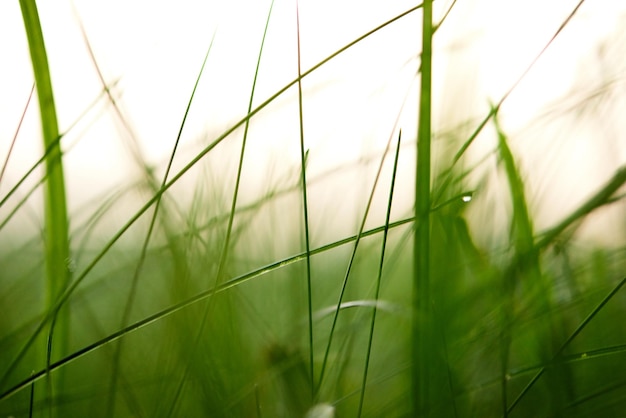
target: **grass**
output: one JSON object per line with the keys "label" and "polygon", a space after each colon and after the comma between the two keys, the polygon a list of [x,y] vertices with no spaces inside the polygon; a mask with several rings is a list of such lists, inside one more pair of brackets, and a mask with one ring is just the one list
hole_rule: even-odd
{"label": "grass", "polygon": [[416,221],[415,226],[414,255],[413,318],[412,332],[413,344],[412,356],[415,360],[412,366],[412,380],[413,416],[429,416],[431,404],[430,392],[431,386],[431,376],[434,371],[432,366],[437,348],[434,336],[434,325],[431,312],[430,273],[431,244],[430,240],[431,184],[431,117],[432,95],[432,47],[433,29],[432,0],[425,0],[423,4],[421,63],[420,69],[421,75],[420,82],[416,176],[415,211]]}
{"label": "grass", "polygon": [[[44,149],[48,150],[45,159],[46,175],[47,179],[44,190],[44,239],[46,275],[46,309],[54,314],[49,326],[46,353],[46,368],[49,372],[52,356],[65,356],[70,332],[69,327],[70,312],[66,309],[52,311],[54,305],[69,283],[71,274],[68,267],[70,260],[69,223],[67,211],[65,185],[61,149],[58,141],[59,135],[55,103],[46,50],[37,8],[35,1],[20,1],[24,24],[28,38],[30,54],[39,102]],[[54,397],[54,386],[63,386],[63,374],[57,374],[55,383],[49,376],[47,384],[48,398]]]}
{"label": "grass", "polygon": [[[146,158],[115,87],[106,77],[89,38],[89,26],[81,29],[91,64],[101,84],[100,100],[121,126],[120,137],[129,142],[136,175],[121,187],[103,191],[91,205],[69,212],[62,169],[73,151],[65,141],[89,116],[88,110],[64,133],[59,133],[44,42],[35,2],[21,2],[34,72],[44,144],[41,159],[15,176],[7,175],[30,109],[28,104],[2,169],[1,230],[23,221],[34,195],[43,189],[44,216],[35,220],[44,233],[4,240],[0,249],[0,303],[9,314],[0,317],[0,416],[268,417],[489,416],[616,416],[625,406],[626,343],[620,318],[626,313],[624,225],[616,225],[618,244],[591,244],[588,227],[622,206],[626,167],[617,163],[609,176],[547,224],[538,214],[537,176],[523,152],[525,145],[507,126],[506,104],[536,64],[575,18],[582,1],[566,14],[537,56],[496,102],[462,125],[449,130],[438,114],[435,65],[442,48],[436,40],[449,29],[458,4],[453,1],[440,11],[431,1],[400,11],[308,66],[307,5],[267,4],[255,62],[238,119],[197,146],[185,142],[209,72],[218,65],[219,28],[205,52],[166,161],[159,165]],[[387,137],[383,147],[340,166],[320,169],[321,162],[344,149],[337,141],[328,155],[313,141],[329,115],[320,118],[312,90],[320,73],[409,19],[421,27],[420,47],[407,43],[415,75],[394,107],[393,119],[378,115]],[[293,78],[259,101],[272,44],[272,31],[287,9],[293,29]],[[281,134],[260,127],[287,106],[291,120],[280,119],[281,125],[294,127],[276,155],[276,177],[255,168],[256,145]],[[489,151],[477,149],[485,137],[494,141]],[[339,106],[330,112],[347,112],[338,96],[332,96]],[[618,90],[615,80],[605,87]]]}

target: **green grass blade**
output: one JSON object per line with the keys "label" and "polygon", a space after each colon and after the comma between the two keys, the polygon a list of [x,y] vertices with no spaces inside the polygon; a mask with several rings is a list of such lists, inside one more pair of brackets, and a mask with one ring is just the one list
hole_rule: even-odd
{"label": "green grass blade", "polygon": [[308,151],[305,151],[304,140],[303,106],[301,57],[300,22],[298,3],[296,0],[296,17],[297,39],[298,80],[298,99],[299,117],[300,139],[301,175],[305,241],[306,263],[307,299],[308,306],[309,362],[309,366],[311,393],[311,400],[315,395],[314,351],[313,346],[314,337],[313,334],[313,318],[312,295],[311,273],[310,250],[310,237],[307,188],[306,166]]}
{"label": "green grass blade", "polygon": [[421,79],[419,103],[415,206],[416,226],[416,233],[414,241],[414,276],[413,299],[412,352],[413,361],[411,371],[411,391],[413,402],[413,416],[429,416],[429,382],[432,336],[430,320],[430,285],[429,281],[430,271],[430,214],[431,210],[430,193],[431,169],[431,116],[432,40],[433,33],[432,18],[432,0],[425,0],[423,4],[421,70]]}
{"label": "green grass blade", "polygon": [[[50,309],[58,300],[70,282],[70,272],[68,268],[70,257],[69,226],[61,148],[58,142],[53,145],[59,136],[57,117],[53,91],[45,45],[37,8],[35,0],[21,0],[20,5],[25,26],[38,96],[43,134],[44,150],[50,147],[51,153],[45,158],[47,181],[44,193],[44,237],[46,268],[46,309]],[[64,354],[69,339],[69,311],[67,307],[51,324],[49,332],[49,343],[46,362],[49,367],[53,354]],[[56,325],[55,340],[52,340],[52,330]],[[52,398],[52,386],[49,386],[49,397]],[[57,381],[62,386],[62,375]]]}
{"label": "green grass blade", "polygon": [[[383,233],[382,246],[374,299],[375,303],[379,302],[380,290],[382,278],[386,247],[393,199],[397,170],[401,141],[401,130],[398,137],[391,182],[388,202],[386,216]],[[374,304],[370,325],[367,349],[365,363],[358,408],[357,417],[361,417],[363,408],[368,371],[370,362],[374,331],[376,319],[377,308]]]}
{"label": "green grass blade", "polygon": [[[513,155],[508,145],[507,137],[500,126],[497,111],[493,106],[494,115],[493,120],[498,138],[498,147],[500,158],[503,163],[507,178],[510,192],[513,210],[512,230],[515,249],[518,254],[527,254],[533,250],[534,240],[534,236],[531,218],[529,214],[524,188],[524,184]],[[538,269],[538,260],[532,258],[532,264],[531,269]]]}
{"label": "green grass blade", "polygon": [[[509,188],[512,205],[511,239],[515,250],[513,274],[502,274],[502,281],[503,296],[501,326],[501,389],[503,416],[507,417],[508,367],[510,346],[512,339],[510,328],[513,320],[514,292],[516,286],[521,279],[535,283],[539,283],[540,279],[539,261],[534,246],[534,239],[532,223],[530,218],[526,200],[523,181],[512,153],[508,145],[507,137],[500,126],[496,108],[492,106],[493,119],[498,138],[498,148],[500,159],[503,163]],[[521,268],[525,272],[519,272]],[[519,277],[522,273],[525,277]]]}
{"label": "green grass blade", "polygon": [[46,158],[47,181],[45,195],[45,221],[46,253],[48,284],[48,306],[52,305],[67,285],[69,278],[67,263],[69,256],[68,222],[61,148],[57,140],[59,136],[54,99],[45,46],[36,5],[33,0],[21,0],[20,4],[28,39],[35,78],[37,87],[43,132],[44,148],[52,147]]}

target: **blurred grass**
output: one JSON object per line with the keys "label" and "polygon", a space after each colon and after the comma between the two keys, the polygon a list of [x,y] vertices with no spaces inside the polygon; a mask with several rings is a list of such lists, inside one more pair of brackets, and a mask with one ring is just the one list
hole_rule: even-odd
{"label": "blurred grass", "polygon": [[[72,239],[76,277],[60,296],[49,302],[41,284],[48,261],[36,235],[17,248],[0,248],[0,304],[6,314],[0,316],[0,416],[139,416],[284,417],[303,416],[314,404],[330,406],[336,416],[417,416],[421,410],[432,416],[617,416],[626,406],[626,346],[624,278],[626,247],[591,246],[578,238],[577,227],[609,205],[623,205],[619,191],[626,181],[626,169],[620,167],[586,199],[543,233],[534,231],[533,190],[526,180],[530,167],[521,163],[499,118],[503,99],[489,109],[477,131],[469,137],[452,134],[444,145],[433,140],[433,146],[452,151],[432,154],[443,160],[430,165],[430,114],[428,53],[422,54],[422,113],[418,139],[417,212],[401,213],[391,202],[403,163],[399,138],[394,161],[387,154],[399,127],[389,125],[390,143],[375,159],[377,174],[366,180],[353,232],[334,242],[318,243],[313,236],[330,225],[316,225],[306,210],[316,208],[308,189],[319,182],[329,188],[341,177],[333,170],[317,178],[306,178],[308,160],[325,157],[306,152],[306,96],[302,95],[304,78],[352,46],[422,6],[404,12],[304,71],[298,66],[298,77],[255,108],[253,100],[263,47],[259,52],[246,116],[215,139],[177,173],[169,175],[185,122],[184,118],[161,181],[138,153],[135,158],[142,169],[141,179],[102,196],[94,211],[73,215]],[[244,203],[238,199],[247,140],[261,109],[294,86],[298,87],[299,164],[284,184],[277,182]],[[474,181],[461,156],[490,119],[494,124],[497,143],[494,154],[506,199],[494,203],[508,207],[507,228],[473,222],[468,211],[490,211],[484,200],[487,188],[500,180],[499,175]],[[57,312],[66,312],[72,330],[62,351],[47,366],[41,354],[46,346],[45,329]],[[230,141],[240,126],[244,129],[234,181],[229,173],[213,173],[204,156],[221,156],[220,142]],[[172,191],[187,172],[203,169],[187,194],[193,196],[188,207],[179,203]],[[416,290],[428,293],[426,339],[422,339],[422,308],[415,305],[415,281],[426,276],[428,281]],[[46,371],[54,377],[63,371],[64,379],[51,391],[44,390]],[[475,238],[486,230],[498,238],[486,246]],[[118,115],[123,116],[102,78],[103,87]],[[426,43],[440,25],[424,26]],[[376,203],[384,207],[384,221],[371,212]],[[142,216],[154,206],[151,219]],[[416,254],[423,258],[415,271]],[[55,337],[52,348],[62,348]],[[184,117],[193,103],[191,94]],[[422,246],[411,247],[415,237]]]}

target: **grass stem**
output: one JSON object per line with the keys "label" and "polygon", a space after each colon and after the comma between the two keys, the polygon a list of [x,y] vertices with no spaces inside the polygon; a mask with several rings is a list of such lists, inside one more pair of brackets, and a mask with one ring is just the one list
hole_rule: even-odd
{"label": "grass stem", "polygon": [[298,71],[298,99],[300,138],[301,176],[305,240],[306,262],[307,299],[308,309],[309,367],[311,391],[311,400],[315,395],[314,353],[313,348],[313,343],[314,339],[313,332],[312,288],[311,277],[310,246],[308,204],[306,171],[306,162],[307,156],[304,145],[303,99],[302,86],[301,52],[300,31],[300,21],[298,3],[296,2],[297,49]]}
{"label": "grass stem", "polygon": [[416,234],[414,242],[414,274],[413,303],[412,338],[412,384],[413,416],[428,416],[429,401],[430,345],[433,340],[431,330],[432,326],[429,312],[430,298],[430,205],[431,151],[431,107],[432,43],[433,30],[432,19],[432,0],[424,0],[423,5],[421,71],[421,78],[419,104],[415,206],[416,224]]}
{"label": "grass stem", "polygon": [[[45,160],[47,180],[44,191],[44,235],[46,278],[46,311],[50,311],[67,287],[70,280],[70,272],[68,266],[70,259],[69,226],[61,145],[56,141],[59,134],[55,103],[47,55],[36,2],[32,0],[20,0],[20,6],[27,36],[39,102],[40,113],[43,135],[44,150],[51,149]],[[59,311],[55,311],[56,318],[51,323],[49,331],[49,344],[46,363],[49,368],[53,355],[65,355],[69,334],[69,311],[67,307],[59,316]],[[52,330],[56,325],[55,340],[52,342]],[[52,398],[52,389],[50,385],[48,397]],[[62,374],[56,382],[62,385]]]}

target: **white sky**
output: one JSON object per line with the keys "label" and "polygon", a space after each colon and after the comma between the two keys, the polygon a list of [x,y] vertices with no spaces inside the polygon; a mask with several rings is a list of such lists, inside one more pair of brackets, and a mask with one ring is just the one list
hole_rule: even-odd
{"label": "white sky", "polygon": [[[61,130],[66,130],[103,91],[80,32],[77,14],[83,23],[104,77],[110,84],[117,80],[113,92],[139,140],[144,156],[151,162],[163,162],[171,149],[202,60],[214,32],[215,42],[183,135],[183,148],[178,167],[190,159],[200,143],[206,145],[245,114],[260,42],[270,2],[254,0],[222,1],[111,1],[63,0],[38,3],[50,62]],[[401,124],[406,142],[414,141],[417,90],[413,82],[419,48],[420,13],[416,11],[375,35],[304,79],[305,139],[310,152],[311,176],[383,148],[404,96],[411,93]],[[497,101],[522,73],[574,7],[577,0],[545,1],[460,0],[435,38],[435,127],[443,129],[463,120],[486,114],[488,100]],[[600,45],[605,42],[605,52],[619,55],[606,64],[607,77],[624,77],[623,49],[610,47],[624,37],[626,2],[610,0],[588,1],[503,108],[503,124],[511,133],[520,132],[520,142],[513,144],[528,172],[544,172],[533,169],[534,163],[548,170],[555,165],[540,159],[548,145],[524,140],[523,132],[544,106],[566,95],[584,80],[599,81]],[[130,140],[107,103],[102,99],[65,139],[66,171],[71,207],[75,208],[111,185],[126,181],[134,175],[128,150]],[[303,71],[368,30],[415,5],[410,1],[304,0],[300,2],[302,63]],[[0,157],[5,158],[33,81],[18,1],[0,3],[0,56],[4,57],[0,76]],[[253,121],[246,165],[258,173],[293,170],[299,160],[297,92],[293,88]],[[275,0],[254,103],[258,104],[297,76],[296,53],[295,1]],[[551,174],[565,197],[578,193],[563,209],[595,187],[626,159],[623,145],[610,154],[612,162],[589,136],[568,141],[557,158],[563,170]],[[41,154],[37,107],[31,106],[0,189],[3,196]],[[229,141],[214,163],[234,167],[239,142]],[[262,187],[269,177],[251,175],[243,189],[250,192]],[[482,139],[473,146],[473,155],[482,156],[493,144]],[[434,11],[439,18],[452,1],[438,0]],[[539,193],[545,193],[545,181],[533,179]],[[546,211],[546,222],[552,221],[558,213]],[[406,185],[410,185],[412,168],[407,167]],[[29,206],[35,212],[39,211],[36,197]],[[414,152],[408,150],[405,161],[411,163]],[[616,144],[618,134],[605,141]]]}

